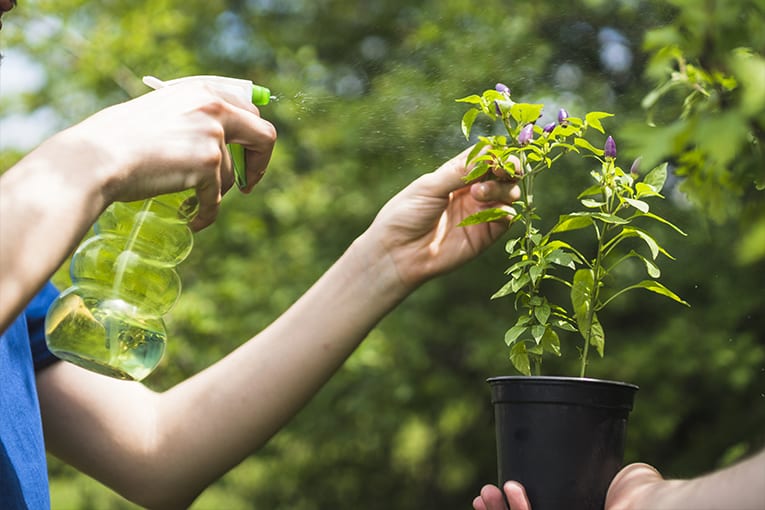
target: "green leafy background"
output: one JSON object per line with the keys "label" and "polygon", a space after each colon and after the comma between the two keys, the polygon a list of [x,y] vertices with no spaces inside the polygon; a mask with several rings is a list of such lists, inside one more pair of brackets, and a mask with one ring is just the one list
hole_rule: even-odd
{"label": "green leafy background", "polygon": [[[658,232],[660,241],[678,260],[663,263],[663,281],[691,304],[690,310],[647,292],[632,292],[615,302],[601,319],[609,336],[605,358],[591,361],[590,376],[630,381],[641,387],[630,423],[627,460],[651,462],[669,476],[691,476],[724,465],[762,446],[765,439],[765,296],[762,291],[765,262],[765,202],[757,186],[763,175],[765,0],[709,0],[701,10],[694,0],[592,0],[560,1],[372,0],[104,0],[25,0],[3,21],[2,48],[23,52],[45,67],[44,85],[26,96],[1,96],[2,115],[48,109],[66,126],[108,105],[145,92],[139,77],[148,73],[164,79],[191,74],[218,74],[245,77],[270,87],[280,99],[261,110],[280,132],[276,151],[265,179],[251,196],[228,195],[217,224],[197,235],[191,257],[181,266],[184,294],[168,318],[171,340],[163,365],[146,383],[157,390],[168,387],[211,364],[265,326],[289,306],[371,221],[379,207],[404,185],[466,147],[459,125],[466,106],[454,100],[505,82],[521,100],[566,107],[573,116],[595,109],[616,113],[602,123],[617,140],[621,157],[643,155],[647,170],[663,158],[678,166],[686,158],[706,158],[708,172],[673,181],[660,212],[689,234],[688,238]],[[494,431],[486,377],[512,372],[503,335],[514,320],[511,298],[488,299],[502,285],[506,257],[501,244],[460,270],[421,288],[380,324],[336,376],[301,413],[266,446],[209,488],[192,507],[198,509],[424,509],[467,508],[483,483],[495,481]],[[649,58],[652,51],[675,44],[695,65],[735,76],[740,86],[732,95],[679,121],[682,89],[664,97],[652,128],[640,101],[666,76],[667,60]],[[135,508],[101,485],[50,458],[52,505],[58,509]],[[540,207],[560,209],[587,180],[585,167],[570,166],[541,183]],[[609,36],[631,51],[631,64],[619,72],[602,65],[599,52],[608,46]],[[562,338],[563,359],[546,363],[547,373],[575,373],[577,340]],[[23,154],[11,148],[0,154],[0,168],[6,169]],[[734,49],[750,47],[755,55],[742,63]],[[66,286],[65,267],[56,280]]]}

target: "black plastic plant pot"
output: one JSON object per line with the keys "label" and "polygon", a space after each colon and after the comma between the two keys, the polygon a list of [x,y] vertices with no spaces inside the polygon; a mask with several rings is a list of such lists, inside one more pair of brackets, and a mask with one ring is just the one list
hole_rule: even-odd
{"label": "black plastic plant pot", "polygon": [[602,510],[610,482],[622,466],[628,416],[632,409],[637,386],[626,383],[584,378],[507,376],[487,379],[490,385],[495,416],[499,485],[509,480],[520,481],[525,487],[533,510]]}

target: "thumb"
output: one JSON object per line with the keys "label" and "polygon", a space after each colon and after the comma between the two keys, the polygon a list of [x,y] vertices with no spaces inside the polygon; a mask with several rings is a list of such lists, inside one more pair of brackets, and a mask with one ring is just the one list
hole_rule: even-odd
{"label": "thumb", "polygon": [[614,478],[611,483],[607,494],[605,508],[615,510],[621,508],[624,503],[633,499],[637,493],[649,486],[659,482],[663,481],[663,477],[654,467],[644,463],[633,463],[623,468]]}
{"label": "thumb", "polygon": [[510,510],[531,510],[531,506],[524,488],[520,483],[513,481],[509,481],[504,484],[503,489],[510,507]]}
{"label": "thumb", "polygon": [[431,174],[429,181],[433,193],[438,196],[445,196],[454,191],[464,187],[467,184],[463,178],[469,173],[473,166],[467,164],[467,160],[468,156],[473,149],[472,145],[445,163]]}

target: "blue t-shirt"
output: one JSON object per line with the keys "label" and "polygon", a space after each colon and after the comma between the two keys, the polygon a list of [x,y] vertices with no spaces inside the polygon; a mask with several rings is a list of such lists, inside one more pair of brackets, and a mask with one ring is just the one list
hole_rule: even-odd
{"label": "blue t-shirt", "polygon": [[30,509],[46,509],[50,507],[49,488],[41,419],[35,381],[35,372],[55,362],[57,358],[47,350],[44,335],[44,320],[48,307],[58,294],[57,288],[48,283],[9,328],[0,335],[0,506],[3,510]]}

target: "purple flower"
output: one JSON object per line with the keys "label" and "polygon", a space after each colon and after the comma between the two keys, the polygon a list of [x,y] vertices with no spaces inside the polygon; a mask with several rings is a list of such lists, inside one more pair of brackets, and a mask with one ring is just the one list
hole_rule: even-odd
{"label": "purple flower", "polygon": [[609,135],[606,140],[604,148],[605,154],[606,159],[615,159],[617,151],[616,148],[616,144],[613,138]]}
{"label": "purple flower", "polygon": [[509,87],[502,83],[497,83],[495,86],[495,90],[500,93],[504,95],[509,97],[511,93],[511,91]]}
{"label": "purple flower", "polygon": [[637,177],[639,174],[639,170],[641,159],[641,157],[637,157],[632,164],[630,169],[630,173],[633,177]]}
{"label": "purple flower", "polygon": [[561,108],[558,113],[558,122],[561,124],[565,124],[569,116],[568,112],[563,108]]}
{"label": "purple flower", "polygon": [[533,130],[534,124],[530,123],[524,126],[521,130],[518,136],[518,143],[522,146],[526,145],[533,140]]}
{"label": "purple flower", "polygon": [[544,133],[548,134],[552,132],[556,126],[556,122],[552,122],[545,125],[543,129]]}

